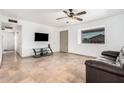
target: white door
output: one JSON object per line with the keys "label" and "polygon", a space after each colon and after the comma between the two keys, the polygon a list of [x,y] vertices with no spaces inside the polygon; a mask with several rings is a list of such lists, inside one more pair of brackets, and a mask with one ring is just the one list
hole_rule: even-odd
{"label": "white door", "polygon": [[14,51],[15,47],[14,48],[15,44],[15,33],[13,32],[8,32],[7,35],[7,50],[8,50],[12,51],[10,50]]}
{"label": "white door", "polygon": [[68,31],[61,31],[60,34],[60,51],[63,52],[68,52]]}
{"label": "white door", "polygon": [[3,31],[3,50],[6,51],[14,51],[15,49],[15,33],[13,32],[7,31]]}

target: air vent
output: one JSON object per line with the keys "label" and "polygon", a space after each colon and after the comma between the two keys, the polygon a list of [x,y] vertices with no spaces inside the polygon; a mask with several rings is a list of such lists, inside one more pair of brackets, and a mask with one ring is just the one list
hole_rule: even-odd
{"label": "air vent", "polygon": [[9,22],[14,23],[18,23],[18,21],[17,20],[9,19],[8,20]]}
{"label": "air vent", "polygon": [[6,29],[13,29],[13,27],[5,26]]}

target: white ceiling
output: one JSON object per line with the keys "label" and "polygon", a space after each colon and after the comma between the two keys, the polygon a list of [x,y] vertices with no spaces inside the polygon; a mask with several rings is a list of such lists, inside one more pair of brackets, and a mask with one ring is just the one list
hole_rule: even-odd
{"label": "white ceiling", "polygon": [[[74,9],[75,14],[76,13],[81,11],[85,11],[83,10],[87,11],[87,14],[79,16],[77,17],[83,18],[83,21],[81,22],[74,20],[72,20],[68,18],[60,20],[56,20],[56,18],[63,17],[67,16],[62,12],[64,10],[62,9],[1,9],[0,12],[1,15],[3,15],[18,19],[30,21],[38,23],[47,25],[54,26],[58,27],[63,26],[75,24],[86,22],[100,19],[111,16],[116,15],[123,13],[124,13],[124,9]],[[68,24],[65,22],[67,21],[71,22]]]}

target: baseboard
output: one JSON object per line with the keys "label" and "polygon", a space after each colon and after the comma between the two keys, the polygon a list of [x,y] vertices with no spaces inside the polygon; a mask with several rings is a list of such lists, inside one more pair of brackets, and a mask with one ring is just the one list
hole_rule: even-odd
{"label": "baseboard", "polygon": [[[33,57],[33,55],[21,55],[23,56],[19,56],[22,58]],[[53,55],[55,53],[59,53],[61,51],[57,51],[53,52]]]}
{"label": "baseboard", "polygon": [[80,54],[69,52],[66,53],[77,55],[79,56],[83,56],[91,58],[95,58],[97,57],[86,55]]}

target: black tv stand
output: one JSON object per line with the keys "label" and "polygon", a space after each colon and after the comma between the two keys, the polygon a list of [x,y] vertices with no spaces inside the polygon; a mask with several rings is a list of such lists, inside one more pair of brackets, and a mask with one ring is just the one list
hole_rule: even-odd
{"label": "black tv stand", "polygon": [[48,44],[48,47],[42,48],[35,48],[33,49],[34,53],[33,57],[37,58],[45,56],[49,56],[53,54],[53,52],[50,46],[50,44]]}

